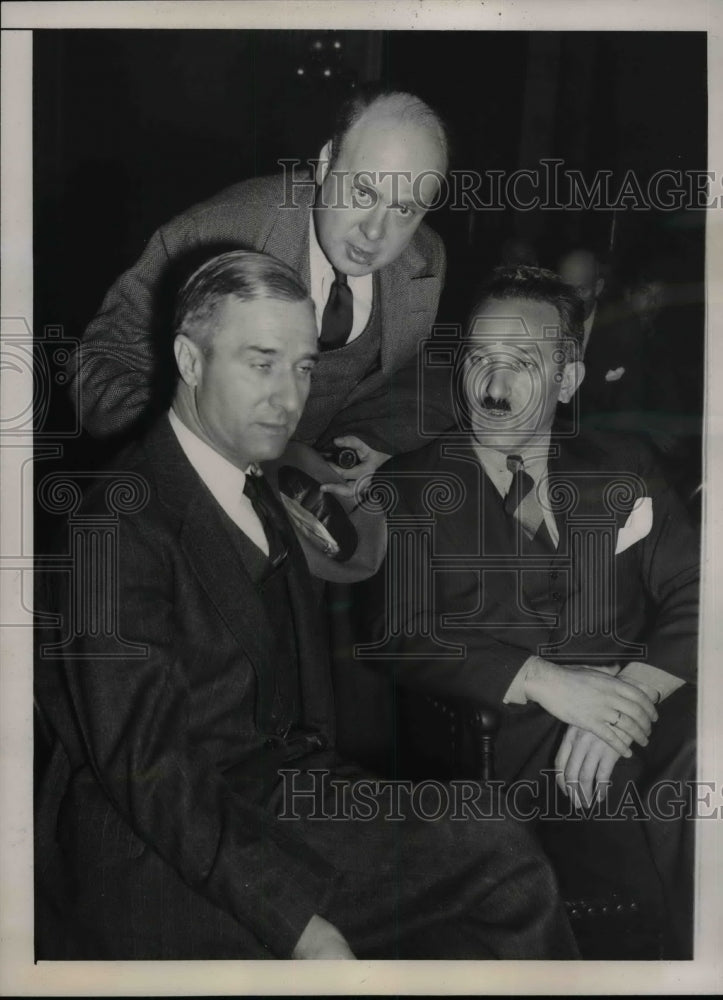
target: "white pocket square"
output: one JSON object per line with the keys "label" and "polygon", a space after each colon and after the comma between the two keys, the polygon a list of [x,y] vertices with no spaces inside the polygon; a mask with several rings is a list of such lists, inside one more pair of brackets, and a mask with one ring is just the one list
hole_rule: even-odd
{"label": "white pocket square", "polygon": [[608,370],[605,376],[605,382],[617,381],[623,376],[625,372],[625,368],[621,366],[615,369]]}
{"label": "white pocket square", "polygon": [[652,498],[646,496],[638,499],[629,515],[625,524],[618,533],[615,554],[619,554],[641,539],[647,536],[653,525],[653,511]]}

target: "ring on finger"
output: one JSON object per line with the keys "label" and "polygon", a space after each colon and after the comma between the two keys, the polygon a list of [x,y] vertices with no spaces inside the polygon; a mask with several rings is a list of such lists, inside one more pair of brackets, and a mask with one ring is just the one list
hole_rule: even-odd
{"label": "ring on finger", "polygon": [[616,710],[616,718],[610,723],[609,723],[612,727],[616,727],[620,721],[621,715],[622,714],[620,710]]}

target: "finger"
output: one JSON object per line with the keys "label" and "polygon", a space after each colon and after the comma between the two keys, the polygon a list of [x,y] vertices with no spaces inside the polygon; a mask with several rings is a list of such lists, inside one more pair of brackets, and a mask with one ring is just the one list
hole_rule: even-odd
{"label": "finger", "polygon": [[618,715],[617,721],[610,723],[622,733],[642,746],[647,746],[649,742],[648,735],[649,731],[639,725],[636,720],[625,713]]}
{"label": "finger", "polygon": [[605,752],[599,762],[596,778],[596,792],[598,801],[603,801],[609,791],[611,777],[615,764],[618,758],[609,752]]}
{"label": "finger", "polygon": [[330,463],[331,467],[340,477],[348,482],[355,482],[369,471],[363,462],[361,462],[348,469],[343,469],[340,467]]}
{"label": "finger", "polygon": [[320,488],[321,492],[327,493],[346,498],[354,498],[356,489],[354,482],[348,484],[336,483],[332,483],[322,484]]}
{"label": "finger", "polygon": [[346,435],[334,438],[334,445],[342,447],[348,447],[358,451],[368,452],[369,446],[357,436],[353,435]]}
{"label": "finger", "polygon": [[600,737],[603,741],[620,755],[629,759],[632,755],[632,751],[629,746],[617,731],[617,727],[612,726],[610,723],[596,721],[591,724],[589,731]]}
{"label": "finger", "polygon": [[658,713],[652,700],[638,687],[619,678],[615,678],[616,692],[622,697],[635,704],[640,712],[642,712],[653,722],[657,721],[658,717]]}
{"label": "finger", "polygon": [[[576,742],[569,759],[565,771],[565,778],[570,796],[577,806],[581,805],[581,800],[587,803],[592,802],[592,783],[590,775],[590,766],[585,769],[591,750],[590,742],[592,738],[589,733],[584,733]],[[592,767],[592,777],[596,768]]]}
{"label": "finger", "polygon": [[[645,736],[648,736],[652,728],[652,722],[648,715],[639,708],[636,703],[630,700],[614,698],[611,705],[621,716],[626,716],[643,732]],[[618,721],[617,715],[614,721]]]}
{"label": "finger", "polygon": [[566,795],[568,794],[565,782],[564,772],[574,744],[575,736],[580,731],[575,727],[569,726],[564,735],[555,758],[554,767],[557,772],[555,780],[561,791]]}
{"label": "finger", "polygon": [[599,768],[601,757],[607,752],[609,748],[602,746],[596,738],[591,736],[591,744],[580,768],[580,782],[585,798],[587,806],[592,805],[595,800],[596,780],[599,773]]}

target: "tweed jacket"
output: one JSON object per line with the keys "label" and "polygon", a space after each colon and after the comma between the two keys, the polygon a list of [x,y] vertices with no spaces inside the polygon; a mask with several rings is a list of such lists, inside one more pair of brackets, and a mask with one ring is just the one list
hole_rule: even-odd
{"label": "tweed jacket", "polygon": [[[153,234],[138,261],[115,282],[86,331],[77,358],[73,358],[71,372],[77,372],[82,425],[95,436],[103,437],[129,429],[139,419],[167,408],[175,371],[169,336],[172,300],[181,282],[201,262],[214,254],[243,247],[274,255],[296,269],[307,285],[309,280],[309,218],[314,196],[314,182],[297,178],[293,187],[281,175],[252,179],[233,186],[176,217]],[[340,413],[335,403],[308,444],[329,440],[338,433],[358,433],[372,446],[391,454],[421,446],[425,439],[418,434],[417,400],[418,396],[417,359],[420,342],[430,334],[445,276],[445,252],[440,238],[423,222],[399,258],[374,275],[374,293],[381,310],[381,340],[378,364],[358,373]],[[435,433],[452,426],[450,395],[443,377],[428,387],[425,396],[425,426]],[[335,379],[336,351],[324,356],[312,380],[311,401],[325,394],[325,387]],[[305,441],[303,417],[296,436]]]}

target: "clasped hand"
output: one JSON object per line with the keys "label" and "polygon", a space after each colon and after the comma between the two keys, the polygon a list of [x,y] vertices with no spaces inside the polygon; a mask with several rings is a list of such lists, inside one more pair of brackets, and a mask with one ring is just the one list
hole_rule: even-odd
{"label": "clasped hand", "polygon": [[651,698],[636,686],[612,675],[609,669],[575,665],[565,666],[538,659],[531,666],[524,686],[528,699],[534,701],[556,718],[595,735],[620,756],[631,757],[630,745],[633,741],[646,747],[653,722],[657,720],[658,714]]}
{"label": "clasped hand", "polygon": [[354,449],[360,461],[350,469],[343,469],[333,463],[329,463],[332,469],[345,480],[347,484],[335,483],[327,483],[322,485],[322,491],[331,493],[341,497],[350,498],[355,496],[357,482],[365,477],[369,477],[392,456],[375,450],[355,435],[346,435],[334,439],[334,443],[337,447]]}

